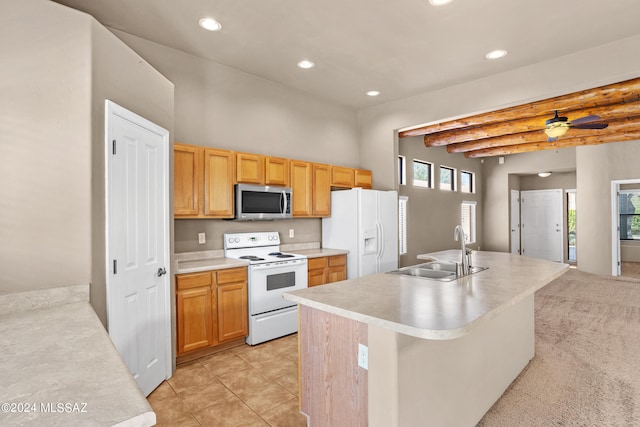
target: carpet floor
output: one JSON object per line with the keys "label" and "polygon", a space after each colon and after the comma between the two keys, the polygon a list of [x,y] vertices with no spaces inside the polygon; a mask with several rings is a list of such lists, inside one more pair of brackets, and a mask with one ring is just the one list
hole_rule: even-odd
{"label": "carpet floor", "polygon": [[535,315],[536,355],[477,426],[640,426],[640,280],[616,280],[610,277],[599,276],[571,269],[561,277],[538,291],[535,296]]}

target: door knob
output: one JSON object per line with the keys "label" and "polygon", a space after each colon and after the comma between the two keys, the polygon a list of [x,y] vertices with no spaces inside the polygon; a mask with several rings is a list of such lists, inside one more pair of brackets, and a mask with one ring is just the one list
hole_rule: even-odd
{"label": "door knob", "polygon": [[159,268],[157,272],[157,276],[160,277],[163,275],[165,275],[167,273],[165,268]]}

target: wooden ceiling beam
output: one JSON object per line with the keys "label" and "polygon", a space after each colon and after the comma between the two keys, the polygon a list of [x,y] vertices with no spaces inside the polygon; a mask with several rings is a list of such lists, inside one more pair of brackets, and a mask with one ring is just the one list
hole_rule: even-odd
{"label": "wooden ceiling beam", "polygon": [[536,151],[556,149],[580,146],[595,145],[601,144],[634,140],[640,140],[640,129],[635,131],[629,132],[622,134],[614,134],[599,136],[593,135],[554,141],[555,142],[538,142],[508,146],[503,146],[467,152],[465,152],[465,157],[470,158],[478,158],[495,156],[499,156]]}
{"label": "wooden ceiling beam", "polygon": [[[488,138],[474,141],[448,145],[446,150],[450,153],[469,152],[480,150],[491,149],[534,143],[541,143],[548,144],[546,135],[542,130],[534,131]],[[636,118],[632,117],[617,120],[609,122],[609,127],[600,130],[586,129],[569,129],[567,134],[558,140],[563,141],[585,137],[604,138],[614,137],[618,135],[640,131],[640,121]]]}
{"label": "wooden ceiling beam", "polygon": [[553,113],[554,110],[575,110],[583,108],[590,108],[624,102],[632,102],[640,100],[640,78],[629,80],[600,87],[576,92],[535,102],[471,116],[399,132],[399,138],[423,135],[466,127],[485,125],[491,123],[501,122],[513,117],[538,116]]}
{"label": "wooden ceiling beam", "polygon": [[[526,132],[538,130],[542,131],[545,127],[545,121],[553,117],[549,115],[545,115],[513,120],[471,128],[448,131],[441,132],[424,136],[424,142],[426,147],[456,144],[469,141],[474,141],[504,135]],[[640,101],[635,102],[615,104],[613,105],[562,112],[562,115],[567,116],[570,121],[582,117],[590,115],[596,115],[602,117],[604,122],[636,116],[640,116]]]}

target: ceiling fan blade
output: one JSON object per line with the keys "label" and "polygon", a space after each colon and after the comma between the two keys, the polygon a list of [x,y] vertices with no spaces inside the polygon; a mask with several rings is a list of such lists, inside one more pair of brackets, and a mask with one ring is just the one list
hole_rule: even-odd
{"label": "ceiling fan blade", "polygon": [[601,120],[601,117],[596,115],[589,115],[573,120],[570,121],[570,124],[573,125],[591,122]]}
{"label": "ceiling fan blade", "polygon": [[603,129],[608,127],[608,124],[604,123],[584,123],[586,124],[573,125],[573,123],[570,127],[578,129]]}

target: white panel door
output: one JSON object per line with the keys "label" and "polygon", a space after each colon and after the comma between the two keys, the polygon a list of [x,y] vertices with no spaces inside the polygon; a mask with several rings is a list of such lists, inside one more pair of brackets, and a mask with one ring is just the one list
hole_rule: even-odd
{"label": "white panel door", "polygon": [[168,218],[168,132],[154,124],[114,104],[107,101],[107,260],[108,264],[107,287],[108,329],[111,338],[143,392],[146,396],[171,374],[169,281]]}
{"label": "white panel door", "polygon": [[521,207],[522,255],[559,262],[563,262],[563,210],[562,190],[545,190],[521,191]]}
{"label": "white panel door", "polygon": [[510,231],[511,253],[516,254],[520,254],[520,192],[517,190],[511,190],[510,209]]}

